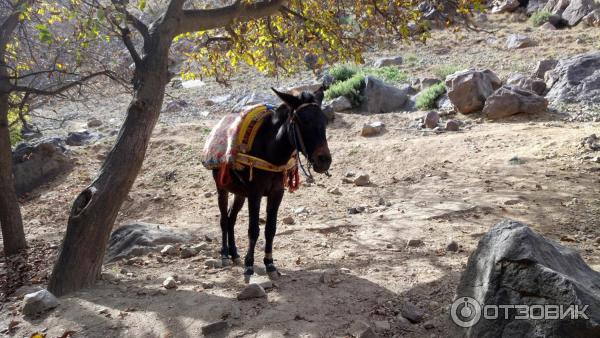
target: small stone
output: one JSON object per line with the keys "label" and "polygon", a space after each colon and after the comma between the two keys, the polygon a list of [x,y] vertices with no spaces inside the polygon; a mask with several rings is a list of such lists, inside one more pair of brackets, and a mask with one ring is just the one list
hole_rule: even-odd
{"label": "small stone", "polygon": [[460,127],[460,122],[456,120],[449,120],[446,122],[445,129],[448,131],[459,131]]}
{"label": "small stone", "polygon": [[334,112],[340,112],[352,109],[352,104],[350,100],[346,97],[345,96],[341,96],[331,101],[330,105]]}
{"label": "small stone", "polygon": [[360,206],[358,207],[349,207],[347,210],[348,214],[352,215],[357,214],[359,214],[365,211],[365,207]]}
{"label": "small stone", "polygon": [[440,117],[438,113],[434,111],[430,111],[425,115],[424,119],[424,123],[427,128],[430,129],[436,128],[438,126],[440,119]]}
{"label": "small stone", "polygon": [[348,178],[355,177],[356,175],[356,173],[349,171],[345,173],[344,176]]}
{"label": "small stone", "polygon": [[226,329],[228,328],[228,324],[227,321],[222,320],[203,326],[201,329],[203,335],[208,335],[213,334]]}
{"label": "small stone", "polygon": [[389,322],[387,321],[375,321],[374,324],[376,330],[379,331],[386,331],[391,329],[391,326]]}
{"label": "small stone", "polygon": [[213,196],[213,192],[206,192],[205,194],[204,192],[204,197],[207,198],[209,198]]}
{"label": "small stone", "polygon": [[291,225],[295,224],[295,222],[294,218],[290,216],[285,216],[287,217],[282,218],[282,223],[287,225]]}
{"label": "small stone", "polygon": [[417,323],[421,322],[424,316],[423,312],[413,304],[409,302],[405,301],[404,301],[400,304],[400,308],[399,311],[403,317],[407,319],[412,323]]}
{"label": "small stone", "polygon": [[370,178],[368,174],[361,174],[355,178],[353,182],[355,185],[356,186],[367,186],[371,184]]}
{"label": "small stone", "polygon": [[297,215],[304,214],[308,213],[308,209],[306,207],[302,206],[303,207],[296,208],[294,211],[295,214]]}
{"label": "small stone", "polygon": [[341,193],[338,187],[333,187],[335,188],[331,188],[326,191],[329,193],[335,195],[341,195]]}
{"label": "small stone", "polygon": [[192,257],[198,254],[198,251],[194,250],[192,247],[186,246],[184,246],[180,248],[180,257],[185,259],[188,258]]}
{"label": "small stone", "polygon": [[174,277],[170,276],[163,281],[162,286],[166,289],[172,289],[177,288],[177,283]]}
{"label": "small stone", "polygon": [[410,247],[420,247],[424,245],[424,242],[422,240],[418,239],[410,239],[407,245]]}
{"label": "small stone", "polygon": [[201,244],[193,245],[191,248],[197,252],[210,250],[210,247],[208,243],[199,243]]}
{"label": "small stone", "polygon": [[163,256],[172,255],[176,255],[177,253],[177,249],[172,245],[165,245],[161,251],[161,253]]}
{"label": "small stone", "polygon": [[361,132],[361,136],[366,137],[370,137],[380,135],[385,129],[385,124],[380,121],[377,121],[373,122],[364,124]]}
{"label": "small stone", "polygon": [[96,118],[92,118],[88,120],[87,124],[88,128],[94,128],[102,126],[103,122]]}
{"label": "small stone", "polygon": [[393,57],[382,57],[376,60],[372,65],[376,68],[380,68],[390,66],[397,66],[402,65],[403,61],[403,57],[401,56],[397,56]]}
{"label": "small stone", "polygon": [[435,326],[432,321],[428,321],[426,322],[425,322],[423,326],[424,326],[425,329],[429,330],[435,328]]}
{"label": "small stone", "polygon": [[459,246],[457,242],[456,241],[452,241],[447,245],[446,250],[450,252],[457,252],[459,248]]}
{"label": "small stone", "polygon": [[273,288],[274,286],[273,282],[269,279],[265,277],[256,277],[258,278],[253,278],[251,281],[252,284],[257,284],[266,290],[269,289]]}
{"label": "small stone", "polygon": [[257,284],[253,283],[246,286],[237,297],[238,300],[245,300],[249,299],[266,297],[266,293],[263,287]]}
{"label": "small stone", "polygon": [[204,263],[207,268],[221,268],[222,266],[222,261],[218,259],[207,259]]}
{"label": "small stone", "polygon": [[26,294],[23,299],[21,311],[25,316],[29,316],[45,312],[51,309],[56,308],[59,304],[58,300],[53,294],[46,290],[43,289],[33,293]]}
{"label": "small stone", "polygon": [[212,282],[202,282],[201,284],[204,290],[205,289],[210,289],[214,288],[214,283]]}

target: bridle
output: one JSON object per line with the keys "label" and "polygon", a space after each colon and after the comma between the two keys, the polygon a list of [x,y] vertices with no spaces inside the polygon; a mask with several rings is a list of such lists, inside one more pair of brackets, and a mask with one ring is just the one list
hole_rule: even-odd
{"label": "bridle", "polygon": [[[315,103],[305,103],[292,110],[289,116],[288,122],[288,133],[291,138],[290,142],[294,145],[297,161],[304,175],[308,181],[314,181],[314,178],[311,172],[312,162],[307,152],[300,128],[301,123],[297,113],[299,111],[310,106],[314,106],[320,109],[319,105]],[[300,157],[300,152],[304,155],[308,162],[306,170],[303,164]],[[329,177],[331,176],[328,172],[324,173]]]}

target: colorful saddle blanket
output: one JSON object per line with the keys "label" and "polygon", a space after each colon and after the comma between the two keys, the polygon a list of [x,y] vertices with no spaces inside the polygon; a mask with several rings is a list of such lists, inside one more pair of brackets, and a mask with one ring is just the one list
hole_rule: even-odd
{"label": "colorful saddle blanket", "polygon": [[234,113],[224,116],[212,130],[206,141],[203,152],[202,164],[208,169],[218,169],[224,165],[233,166],[238,170],[240,165],[237,160],[239,154],[248,152],[251,148],[257,133],[265,118],[273,113],[274,106],[267,104],[260,104],[245,108],[240,113],[234,114]]}

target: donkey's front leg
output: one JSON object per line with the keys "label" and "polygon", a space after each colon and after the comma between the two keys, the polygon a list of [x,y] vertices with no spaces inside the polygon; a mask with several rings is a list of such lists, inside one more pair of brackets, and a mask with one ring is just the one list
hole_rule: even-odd
{"label": "donkey's front leg", "polygon": [[267,203],[267,217],[265,231],[265,235],[266,241],[264,262],[269,279],[277,279],[281,275],[278,271],[273,263],[273,253],[272,255],[273,242],[276,232],[276,227],[278,210],[284,194],[284,190],[280,190],[273,192],[268,196]]}
{"label": "donkey's front leg", "polygon": [[247,253],[245,257],[245,264],[244,277],[247,284],[254,273],[254,255],[255,249],[259,235],[260,231],[259,224],[259,218],[261,199],[261,195],[249,195],[248,198],[249,224],[248,234],[249,238],[249,242],[248,249]]}

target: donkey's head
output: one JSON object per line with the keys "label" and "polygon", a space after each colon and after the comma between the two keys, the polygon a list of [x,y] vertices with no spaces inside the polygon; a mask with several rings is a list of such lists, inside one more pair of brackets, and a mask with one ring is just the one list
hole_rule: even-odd
{"label": "donkey's head", "polygon": [[327,120],[325,115],[321,109],[321,105],[324,96],[323,87],[313,93],[304,92],[297,96],[273,90],[278,96],[289,108],[289,120],[291,128],[292,145],[293,145],[306,156],[313,166],[314,170],[319,173],[325,173],[330,167],[332,160],[326,137],[326,130]]}

